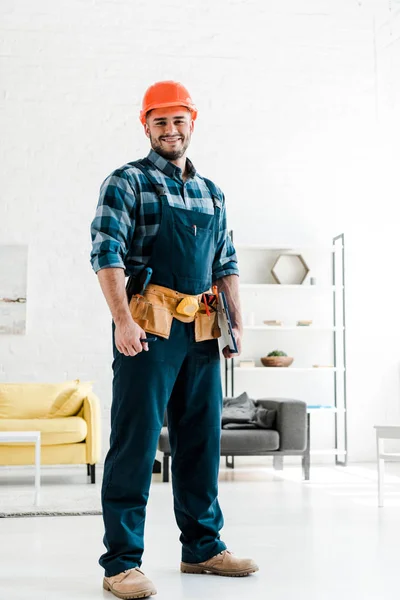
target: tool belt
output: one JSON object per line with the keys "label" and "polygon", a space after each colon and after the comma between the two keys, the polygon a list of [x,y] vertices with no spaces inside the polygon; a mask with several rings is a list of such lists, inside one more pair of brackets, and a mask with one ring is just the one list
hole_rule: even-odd
{"label": "tool belt", "polygon": [[[135,322],[146,332],[168,339],[170,335],[172,324],[174,318],[182,322],[187,323],[194,322],[195,332],[195,340],[198,342],[217,338],[221,336],[221,332],[218,323],[217,310],[212,310],[208,316],[205,305],[202,301],[203,294],[196,295],[183,294],[165,287],[153,284],[149,284],[146,289],[143,296],[134,296],[130,299],[129,306],[130,312]],[[193,316],[188,316],[178,313],[176,309],[183,299],[188,297],[196,298],[199,303],[199,309]],[[205,294],[212,292],[208,291]]]}

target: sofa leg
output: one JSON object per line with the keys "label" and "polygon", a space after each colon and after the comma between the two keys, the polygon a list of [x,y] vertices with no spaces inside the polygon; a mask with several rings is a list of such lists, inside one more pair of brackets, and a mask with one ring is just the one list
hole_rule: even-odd
{"label": "sofa leg", "polygon": [[284,465],[284,457],[282,456],[273,455],[273,466],[274,470],[279,471],[283,471]]}
{"label": "sofa leg", "polygon": [[310,478],[310,455],[305,453],[302,458],[302,464],[303,476],[304,480],[308,481]]}
{"label": "sofa leg", "polygon": [[310,478],[310,413],[308,413],[307,416],[307,446],[302,458],[302,462],[303,476],[304,480],[308,481]]}
{"label": "sofa leg", "polygon": [[234,469],[234,457],[233,454],[230,458],[232,459],[230,460],[229,461],[229,456],[226,456],[226,467],[229,468]]}
{"label": "sofa leg", "polygon": [[91,465],[88,465],[88,466],[90,470],[91,484],[95,484],[95,464]]}
{"label": "sofa leg", "polygon": [[163,472],[162,481],[165,482],[169,482],[169,455],[165,454],[164,454],[163,459]]}
{"label": "sofa leg", "polygon": [[157,474],[161,473],[161,462],[157,460],[154,460],[152,471],[153,474]]}

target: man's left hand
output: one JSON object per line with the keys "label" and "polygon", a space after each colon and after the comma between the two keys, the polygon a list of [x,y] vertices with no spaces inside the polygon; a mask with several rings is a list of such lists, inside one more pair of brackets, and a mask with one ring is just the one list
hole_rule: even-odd
{"label": "man's left hand", "polygon": [[237,328],[233,328],[232,330],[235,338],[238,349],[238,353],[233,353],[229,351],[229,346],[227,346],[222,350],[224,357],[228,359],[237,356],[239,356],[241,352],[241,339],[242,335],[241,331]]}

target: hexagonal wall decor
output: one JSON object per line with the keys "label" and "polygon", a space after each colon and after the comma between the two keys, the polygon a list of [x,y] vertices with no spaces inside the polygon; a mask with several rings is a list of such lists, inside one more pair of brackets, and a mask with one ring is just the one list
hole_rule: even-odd
{"label": "hexagonal wall decor", "polygon": [[280,254],[271,270],[272,275],[278,284],[287,285],[298,285],[303,283],[309,273],[309,269],[305,261],[301,255],[297,254]]}

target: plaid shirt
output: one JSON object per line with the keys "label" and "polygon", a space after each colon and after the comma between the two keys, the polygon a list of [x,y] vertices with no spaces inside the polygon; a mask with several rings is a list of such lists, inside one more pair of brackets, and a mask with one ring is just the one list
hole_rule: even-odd
{"label": "plaid shirt", "polygon": [[[91,225],[92,244],[91,263],[95,273],[103,268],[118,267],[125,269],[126,275],[135,275],[149,261],[154,243],[161,222],[161,204],[153,187],[138,168],[128,163],[110,174],[101,185],[100,194],[95,217]],[[172,206],[210,214],[214,213],[213,201],[204,179],[198,174],[191,162],[187,159],[188,178],[184,182],[181,176],[181,170],[152,150],[147,157],[149,170],[157,182],[164,185],[167,190],[168,203]],[[223,193],[217,188],[223,201],[220,214],[218,242],[212,268],[212,277],[213,281],[228,275],[239,274],[235,250],[227,231],[225,203]]]}

